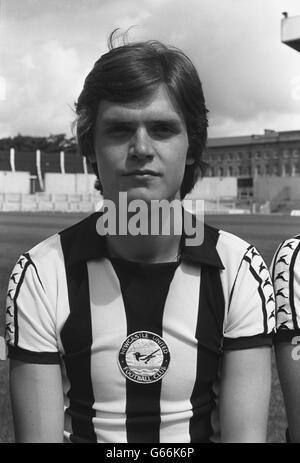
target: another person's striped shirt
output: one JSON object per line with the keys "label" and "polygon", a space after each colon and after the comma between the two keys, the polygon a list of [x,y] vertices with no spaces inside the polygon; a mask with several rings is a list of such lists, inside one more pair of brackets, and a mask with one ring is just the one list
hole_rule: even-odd
{"label": "another person's striped shirt", "polygon": [[276,305],[276,341],[290,341],[296,334],[300,335],[300,245],[300,235],[286,240],[280,244],[275,253],[270,270],[274,286]]}
{"label": "another person's striped shirt", "polygon": [[10,357],[21,361],[44,364],[61,363],[64,381],[65,407],[65,438],[74,442],[102,442],[106,443],[129,442],[200,442],[219,441],[218,397],[219,371],[223,350],[253,348],[272,344],[272,334],[275,322],[274,294],[268,269],[255,248],[232,234],[205,225],[204,243],[198,247],[182,246],[180,262],[156,264],[141,264],[109,258],[104,239],[97,234],[95,225],[100,213],[95,213],[79,223],[51,237],[20,257],[12,273],[8,288],[6,333]]}

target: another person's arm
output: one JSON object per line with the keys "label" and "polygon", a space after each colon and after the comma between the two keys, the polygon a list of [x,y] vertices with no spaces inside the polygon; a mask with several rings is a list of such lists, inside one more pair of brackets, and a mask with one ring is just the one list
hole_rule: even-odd
{"label": "another person's arm", "polygon": [[10,385],[12,408],[14,421],[15,437],[17,443],[58,443],[63,442],[64,416],[63,392],[60,365],[46,365],[26,363],[11,359],[10,362]]}
{"label": "another person's arm", "polygon": [[276,315],[277,331],[275,339],[275,350],[278,373],[285,403],[288,425],[288,435],[289,441],[300,443],[300,252],[300,237],[287,240],[280,245],[275,254],[271,267],[271,271],[274,285],[276,301]]}
{"label": "another person's arm", "polygon": [[296,346],[291,343],[293,342],[277,342],[275,348],[277,365],[279,377],[284,398],[287,416],[289,440],[295,443],[300,443],[300,349],[297,350]]}

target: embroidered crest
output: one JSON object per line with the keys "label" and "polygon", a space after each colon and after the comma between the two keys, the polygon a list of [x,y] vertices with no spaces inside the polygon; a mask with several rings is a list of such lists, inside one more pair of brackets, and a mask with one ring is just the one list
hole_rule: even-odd
{"label": "embroidered crest", "polygon": [[141,384],[145,384],[155,382],[161,379],[167,371],[170,360],[170,353],[167,345],[161,337],[154,333],[146,331],[138,331],[128,336],[123,343],[119,352],[118,361],[121,372],[130,380]]}

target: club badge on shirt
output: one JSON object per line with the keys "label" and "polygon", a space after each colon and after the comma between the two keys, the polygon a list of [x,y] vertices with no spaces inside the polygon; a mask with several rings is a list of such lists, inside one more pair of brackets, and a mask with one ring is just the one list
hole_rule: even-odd
{"label": "club badge on shirt", "polygon": [[142,384],[147,384],[158,381],[166,374],[170,360],[170,353],[168,347],[163,339],[157,334],[147,331],[137,331],[128,336],[121,346],[118,357],[118,363],[121,370],[125,377],[132,381]]}

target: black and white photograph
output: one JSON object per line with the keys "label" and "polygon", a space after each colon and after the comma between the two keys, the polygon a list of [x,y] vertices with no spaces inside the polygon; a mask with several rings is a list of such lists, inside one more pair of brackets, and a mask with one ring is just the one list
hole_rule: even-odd
{"label": "black and white photograph", "polygon": [[202,443],[300,443],[300,0],[35,0],[0,0],[0,443],[100,443],[104,459],[182,458],[198,460]]}

